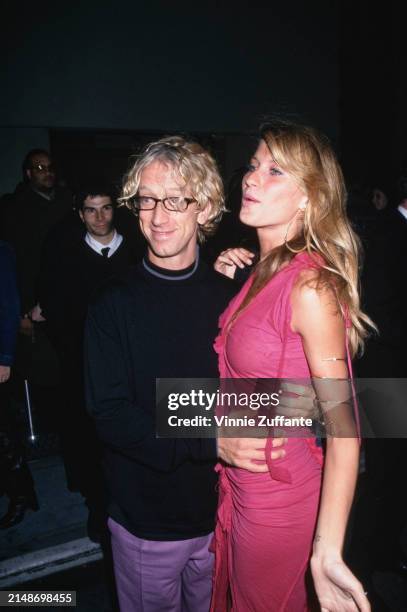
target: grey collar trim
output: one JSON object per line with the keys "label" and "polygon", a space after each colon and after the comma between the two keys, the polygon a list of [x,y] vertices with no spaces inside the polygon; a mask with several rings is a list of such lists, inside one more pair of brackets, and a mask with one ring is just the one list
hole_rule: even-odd
{"label": "grey collar trim", "polygon": [[146,258],[143,258],[142,263],[143,267],[151,274],[159,278],[172,281],[176,281],[185,280],[193,276],[197,269],[199,264],[199,249],[197,246],[196,251],[196,256],[194,265],[191,271],[185,274],[175,276],[171,275],[167,275],[159,272],[150,266]]}

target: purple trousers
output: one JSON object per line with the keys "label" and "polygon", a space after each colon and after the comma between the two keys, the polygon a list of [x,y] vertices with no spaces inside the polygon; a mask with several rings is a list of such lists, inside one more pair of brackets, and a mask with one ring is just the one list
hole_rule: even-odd
{"label": "purple trousers", "polygon": [[110,530],[116,583],[121,612],[208,612],[210,605],[214,556],[208,550],[213,534],[181,541],[153,541],[141,539],[133,535],[109,517],[108,525]]}

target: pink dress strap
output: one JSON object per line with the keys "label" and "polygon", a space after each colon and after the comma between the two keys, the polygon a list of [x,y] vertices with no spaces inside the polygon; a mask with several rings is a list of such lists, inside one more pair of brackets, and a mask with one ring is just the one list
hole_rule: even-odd
{"label": "pink dress strap", "polygon": [[[274,437],[274,428],[269,427],[268,433],[269,433],[266,443],[265,450],[265,457],[269,472],[271,478],[277,480],[291,484],[292,482],[292,477],[289,470],[281,466],[276,466],[273,461],[271,455],[274,447],[272,446]],[[284,331],[282,346],[276,377],[277,379],[282,376],[287,347],[287,343],[288,329],[286,324]]]}
{"label": "pink dress strap", "polygon": [[229,580],[228,572],[229,564],[229,540],[231,527],[232,505],[233,505],[230,484],[224,468],[221,463],[216,465],[215,470],[219,474],[218,489],[219,495],[216,522],[214,534],[209,550],[215,554],[215,562],[212,579],[213,585],[210,612],[223,612],[228,598]]}
{"label": "pink dress strap", "polygon": [[353,405],[354,415],[356,425],[356,429],[358,437],[359,445],[361,444],[361,431],[360,422],[359,409],[355,387],[354,382],[353,370],[349,347],[348,335],[348,331],[351,326],[351,321],[349,317],[349,312],[347,304],[344,309],[346,333],[346,339],[345,337],[347,361],[349,376],[351,380],[351,384]]}

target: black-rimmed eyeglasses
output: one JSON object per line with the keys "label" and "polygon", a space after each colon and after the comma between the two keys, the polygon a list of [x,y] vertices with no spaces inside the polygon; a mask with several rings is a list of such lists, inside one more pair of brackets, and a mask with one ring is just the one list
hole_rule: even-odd
{"label": "black-rimmed eyeglasses", "polygon": [[31,166],[31,170],[35,170],[36,172],[43,173],[47,172],[51,173],[55,173],[55,169],[53,164],[35,164]]}
{"label": "black-rimmed eyeglasses", "polygon": [[172,196],[161,199],[150,196],[142,196],[138,195],[131,200],[133,208],[138,211],[145,211],[154,210],[159,202],[161,202],[166,210],[170,212],[185,212],[190,204],[197,201],[193,198],[189,198],[181,196]]}

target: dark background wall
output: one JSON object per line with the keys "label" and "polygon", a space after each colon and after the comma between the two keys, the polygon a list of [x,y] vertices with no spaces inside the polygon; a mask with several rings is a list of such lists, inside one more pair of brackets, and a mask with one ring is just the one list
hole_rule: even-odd
{"label": "dark background wall", "polygon": [[[337,10],[335,2],[293,2],[289,3],[212,1],[195,2],[143,1],[113,1],[52,2],[3,2],[3,23],[6,27],[2,37],[0,123],[3,128],[0,133],[13,159],[2,153],[0,173],[0,189],[15,183],[22,150],[37,144],[31,129],[36,127],[39,144],[47,140],[48,128],[74,128],[145,131],[150,133],[177,132],[244,133],[254,129],[263,115],[276,110],[296,114],[317,124],[335,138],[338,134],[338,77]],[[228,157],[234,167],[236,154],[232,151]]]}
{"label": "dark background wall", "polygon": [[339,3],[339,109],[341,158],[346,174],[351,182],[363,179],[392,193],[395,180],[403,171],[407,172],[407,118],[406,105],[407,95],[406,62],[405,1],[390,0],[384,4],[363,0],[354,2],[344,1]]}
{"label": "dark background wall", "polygon": [[[214,135],[224,141],[219,150],[227,181],[246,156],[250,147],[243,135],[254,129],[264,115],[273,112],[291,113],[324,129],[336,143],[348,178],[390,185],[407,164],[405,143],[407,134],[403,2],[395,0],[377,6],[369,0],[340,1],[296,0],[291,2],[207,0],[201,2],[156,0],[96,0],[42,2],[3,0],[0,11],[3,28],[0,44],[1,97],[0,102],[0,193],[12,190],[19,178],[21,160],[27,149],[37,146],[58,146],[54,135],[59,132],[59,143],[81,137],[84,130],[94,130],[94,142],[104,142],[104,156],[122,146],[125,131],[154,135],[179,131]],[[107,131],[111,131],[112,142],[107,145]],[[136,140],[131,136],[130,152]]]}
{"label": "dark background wall", "polygon": [[317,116],[324,127],[335,125],[337,92],[336,21],[335,3],[319,2],[265,3],[216,1],[190,2],[169,2],[165,0],[103,2],[51,2],[11,2],[4,43],[9,47],[8,61],[3,80],[4,90],[0,110],[2,122],[12,125],[150,129],[243,131],[255,126],[259,114],[279,106]]}

